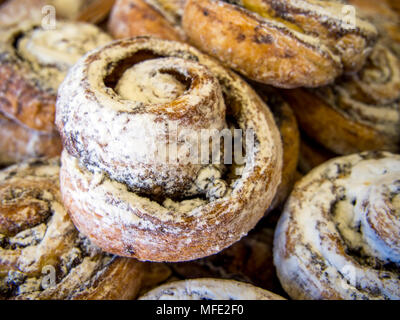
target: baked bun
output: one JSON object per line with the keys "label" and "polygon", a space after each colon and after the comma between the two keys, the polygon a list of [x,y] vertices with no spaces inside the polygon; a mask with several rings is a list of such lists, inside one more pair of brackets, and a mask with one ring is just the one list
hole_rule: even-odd
{"label": "baked bun", "polygon": [[58,86],[63,80],[69,69],[84,53],[101,45],[110,42],[111,38],[95,26],[83,23],[57,21],[57,29],[43,29],[40,24],[30,22],[22,23],[16,27],[1,31],[0,36],[2,40],[0,44],[0,94],[2,98],[0,104],[0,111],[9,118],[21,123],[32,129],[44,132],[51,133],[56,132],[54,122],[55,108]]}
{"label": "baked bun", "polygon": [[354,20],[355,26],[349,24],[345,16],[346,8],[341,1],[303,0],[298,1],[250,0],[227,1],[217,0],[188,0],[185,7],[182,25],[191,42],[200,49],[212,55],[249,78],[263,83],[285,88],[305,87],[316,87],[329,84],[344,72],[356,72],[362,68],[377,38],[377,30],[373,25],[355,15]]}
{"label": "baked bun", "polygon": [[326,148],[334,153],[342,155],[371,150],[384,150],[394,152],[400,151],[400,111],[399,107],[400,91],[400,61],[392,51],[382,44],[378,44],[374,49],[364,69],[357,74],[339,79],[333,85],[312,90],[298,89],[291,91],[286,91],[287,96],[296,115],[301,129],[310,137]]}
{"label": "baked bun", "polygon": [[42,133],[38,131],[30,129],[24,126],[19,124],[0,113],[0,166],[7,166],[31,158],[43,157],[48,158],[54,157],[60,155],[62,150],[62,145],[60,137],[57,133],[51,134]]}
{"label": "baked bun", "polygon": [[108,24],[108,29],[114,38],[118,39],[139,36],[154,36],[166,40],[185,41],[185,36],[180,24],[180,19],[183,8],[182,0],[178,1],[152,0],[117,0],[113,8]]}
{"label": "baked bun", "polygon": [[[196,259],[216,253],[237,241],[253,228],[271,204],[281,179],[282,147],[280,136],[272,115],[267,107],[251,88],[239,77],[197,50],[185,44],[145,37],[115,41],[87,55],[74,66],[60,88],[56,120],[65,148],[62,158],[61,187],[64,201],[77,227],[104,250],[119,255],[154,261],[182,261]],[[223,145],[218,143],[221,133],[228,136]],[[202,158],[196,151],[200,146]],[[230,150],[230,144],[234,140],[234,147]]]}
{"label": "baked bun", "polygon": [[275,232],[274,247],[274,259],[278,276],[285,291],[294,299],[400,299],[400,279],[399,275],[400,257],[400,223],[398,216],[400,206],[400,155],[381,152],[366,152],[334,159],[314,169],[297,184],[286,205]]}
{"label": "baked bun", "polygon": [[169,283],[152,290],[140,298],[140,300],[283,300],[285,299],[273,293],[245,283],[230,280],[208,279],[199,279],[195,280],[188,280]]}
{"label": "baked bun", "polygon": [[60,164],[58,159],[45,160],[34,159],[0,171],[0,299],[133,299],[139,291],[143,272],[143,264],[135,260],[117,257],[104,253],[76,230],[62,204],[59,189],[59,174]]}

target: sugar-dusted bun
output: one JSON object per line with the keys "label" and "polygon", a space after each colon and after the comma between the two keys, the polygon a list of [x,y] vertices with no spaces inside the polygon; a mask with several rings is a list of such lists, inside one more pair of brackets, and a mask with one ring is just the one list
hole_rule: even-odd
{"label": "sugar-dusted bun", "polygon": [[86,52],[111,41],[110,37],[93,25],[82,23],[57,21],[57,29],[43,29],[40,24],[27,21],[17,26],[0,32],[1,41],[0,46],[0,94],[2,98],[0,105],[0,111],[10,118],[25,124],[32,129],[49,133],[55,131],[54,118],[56,97],[59,84],[62,82],[70,67]]}
{"label": "sugar-dusted bun", "polygon": [[[117,41],[92,52],[75,65],[60,88],[56,120],[65,147],[61,177],[63,199],[78,228],[104,250],[116,254],[154,261],[184,261],[202,257],[218,252],[237,241],[252,229],[270,205],[281,179],[282,147],[278,129],[268,108],[249,86],[239,77],[197,50],[185,44],[145,37]],[[229,151],[211,152],[221,149],[206,136],[202,136],[201,132],[231,134],[233,129],[247,137],[238,143],[229,157]],[[190,152],[199,148],[199,138],[201,147],[209,153],[200,159]],[[234,156],[244,151],[243,163]],[[164,153],[166,145],[174,152]]]}
{"label": "sugar-dusted bun", "polygon": [[182,25],[190,41],[202,50],[216,57],[231,67],[253,80],[283,88],[305,87],[316,87],[328,84],[344,72],[354,72],[360,70],[364,64],[377,38],[377,32],[374,26],[355,14],[353,26],[346,17],[347,9],[341,1],[301,0],[292,1],[254,0],[225,1],[219,0],[188,0],[185,7]]}
{"label": "sugar-dusted bun", "polygon": [[231,280],[209,279],[204,279],[188,280],[169,283],[163,285],[149,292],[140,298],[142,300],[285,300],[282,297],[270,292],[248,284]]}
{"label": "sugar-dusted bun", "polygon": [[138,294],[144,272],[142,263],[132,259],[121,258],[104,253],[77,231],[63,206],[59,189],[59,176],[60,164],[58,159],[45,160],[34,159],[0,171],[0,299],[132,299]]}
{"label": "sugar-dusted bun", "polygon": [[357,74],[339,79],[333,85],[312,90],[298,89],[291,91],[287,91],[287,95],[296,114],[300,126],[308,136],[336,154],[348,154],[371,150],[384,150],[392,152],[400,152],[400,111],[399,107],[400,91],[400,61],[394,53],[383,44],[377,44],[364,69]]}
{"label": "sugar-dusted bun", "polygon": [[294,299],[400,299],[400,276],[399,272],[400,260],[400,222],[398,216],[400,205],[400,155],[381,152],[366,152],[334,159],[314,169],[297,184],[286,205],[275,232],[274,247],[274,260],[281,283],[286,292]]}

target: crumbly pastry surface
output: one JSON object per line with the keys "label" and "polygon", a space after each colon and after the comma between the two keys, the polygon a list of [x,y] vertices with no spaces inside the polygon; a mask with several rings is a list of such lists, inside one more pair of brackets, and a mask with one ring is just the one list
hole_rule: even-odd
{"label": "crumbly pastry surface", "polygon": [[0,110],[10,118],[23,123],[30,128],[44,132],[55,132],[54,120],[55,104],[58,87],[67,73],[69,68],[86,52],[111,41],[110,37],[93,25],[82,23],[57,21],[57,28],[49,30],[42,28],[40,24],[27,21],[15,27],[1,31],[0,56],[0,91],[3,98],[0,104]]}
{"label": "crumbly pastry surface", "polygon": [[305,87],[316,87],[328,84],[344,72],[352,72],[360,70],[374,45],[377,35],[376,27],[355,15],[355,27],[344,18],[344,3],[340,1],[301,0],[291,1],[259,0],[228,1],[212,0],[191,0],[186,3],[183,19],[183,27],[189,38],[197,47],[219,59],[234,69],[254,80],[283,88]]}
{"label": "crumbly pastry surface", "polygon": [[140,298],[142,300],[283,300],[285,299],[266,290],[264,290],[246,283],[229,280],[209,279],[188,280],[169,283],[152,290]]}
{"label": "crumbly pastry surface", "polygon": [[394,53],[382,44],[378,44],[374,49],[364,69],[355,75],[340,79],[333,85],[310,91],[299,89],[287,92],[293,108],[296,114],[301,128],[312,138],[328,149],[338,154],[349,154],[369,150],[386,150],[392,152],[398,152],[400,139],[400,75],[399,60]]}
{"label": "crumbly pastry surface", "polygon": [[[143,37],[115,42],[88,55],[75,65],[60,88],[56,119],[65,147],[61,177],[63,199],[77,227],[106,251],[153,261],[183,261],[203,257],[217,252],[237,241],[254,227],[272,201],[281,178],[282,148],[279,133],[269,110],[251,88],[241,79],[192,47],[180,43]],[[199,131],[208,129],[229,132],[233,127],[254,133],[255,145],[244,153],[245,164],[225,165],[207,160],[205,164],[192,162],[187,150],[195,148]],[[154,98],[134,83],[138,95],[147,102],[127,100],[114,90],[125,86],[119,82],[138,68],[149,67],[152,60],[151,68],[144,74],[140,85],[152,83],[151,78],[158,77],[167,88],[166,92],[176,91],[176,79],[186,86],[184,93],[175,98],[176,94],[166,96],[166,103],[152,103]],[[165,144],[177,150],[179,163],[173,162],[174,158],[163,158],[160,151]],[[177,140],[169,139],[172,131],[166,129],[178,127]],[[214,147],[207,138],[203,145],[208,149]]]}
{"label": "crumbly pastry surface", "polygon": [[51,134],[45,134],[28,128],[6,117],[0,113],[0,166],[7,166],[31,158],[36,158],[43,157],[50,158],[60,155],[62,150],[62,145],[60,137],[57,133]]}
{"label": "crumbly pastry surface", "polygon": [[400,245],[399,230],[400,186],[399,182],[400,166],[400,156],[382,152],[367,152],[334,159],[313,170],[297,184],[286,206],[275,233],[274,248],[274,260],[280,280],[286,292],[294,299],[400,299],[399,285]]}
{"label": "crumbly pastry surface", "polygon": [[58,158],[50,160],[33,160],[10,167],[0,173],[0,299],[133,299],[139,290],[142,274],[142,264],[132,259],[125,259],[105,254],[77,231],[62,204],[59,188],[59,176],[60,164]]}

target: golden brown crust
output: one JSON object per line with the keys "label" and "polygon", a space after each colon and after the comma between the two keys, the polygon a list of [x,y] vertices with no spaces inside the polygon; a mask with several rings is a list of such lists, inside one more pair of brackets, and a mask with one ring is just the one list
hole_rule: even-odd
{"label": "golden brown crust", "polygon": [[153,7],[144,0],[117,0],[112,10],[108,25],[108,29],[113,36],[113,37],[118,39],[139,36],[155,36],[162,39],[171,40],[182,41],[184,40],[183,33],[179,32],[179,28],[168,20],[163,13]]}
{"label": "golden brown crust", "polygon": [[[214,60],[185,44],[145,37],[117,41],[94,52],[75,66],[60,89],[56,119],[66,150],[62,155],[63,163],[61,177],[63,199],[77,227],[106,251],[150,261],[186,261],[213,254],[237,241],[256,225],[271,203],[281,178],[282,152],[281,140],[271,113],[254,91],[237,75],[217,64]],[[233,126],[245,133],[255,132],[254,150],[252,144],[245,147],[247,161],[240,166],[227,165],[226,173],[222,175],[213,165],[186,163],[179,157],[181,164],[171,161],[157,162],[159,153],[152,153],[151,162],[142,162],[135,139],[144,132],[151,139],[144,150],[148,153],[153,151],[147,146],[177,142],[167,139],[169,135],[161,134],[157,128],[179,124],[180,129],[190,128],[193,136],[205,128],[226,129],[228,119],[225,114],[229,115]],[[190,78],[191,83],[182,95],[164,104],[138,103],[140,89],[129,101],[104,86],[104,81],[123,65],[131,70],[144,65],[150,67],[152,77],[157,75],[158,65],[176,75],[183,74]],[[190,178],[179,198],[173,197],[184,177]],[[92,116],[102,122],[95,128],[88,126]],[[202,173],[209,174],[210,181],[202,187]],[[136,53],[147,53],[138,64]],[[110,134],[100,136],[99,127]],[[93,112],[85,112],[85,108],[93,108]],[[84,86],[76,86],[81,81],[86,82]],[[108,68],[111,61],[115,70]],[[75,97],[72,104],[69,97]],[[110,152],[114,147],[118,152]],[[114,160],[107,159],[111,154]],[[107,141],[101,142],[107,135]],[[207,138],[206,147],[210,146]]]}
{"label": "golden brown crust", "polygon": [[57,156],[61,154],[62,148],[61,140],[58,133],[50,134],[45,134],[28,128],[9,119],[0,113],[0,166],[5,166],[9,165],[32,158],[44,157],[49,158]]}
{"label": "golden brown crust", "polygon": [[0,172],[0,299],[133,299],[140,289],[144,265],[136,260],[120,258],[106,254],[92,244],[76,230],[63,207],[59,190],[59,159],[46,160],[35,159],[10,167]]}
{"label": "golden brown crust", "polygon": [[[238,5],[231,4],[227,1],[203,0],[191,0],[186,3],[183,19],[183,27],[189,38],[197,47],[219,59],[234,69],[254,80],[279,87],[290,88],[303,86],[316,87],[330,83],[345,70],[350,71],[359,70],[364,63],[376,38],[376,30],[372,25],[364,21],[357,20],[357,24],[364,26],[355,30],[343,29],[342,15],[328,13],[331,9],[331,2],[320,1],[318,9],[302,9],[302,4],[285,1],[250,1],[247,5],[237,0]],[[247,9],[254,5],[261,15]],[[316,4],[312,1],[303,1],[304,5],[309,3]],[[321,8],[328,10],[318,12]],[[312,36],[316,32],[319,37]]]}
{"label": "golden brown crust", "polygon": [[392,49],[396,53],[399,58],[400,56],[400,17],[395,11],[391,9],[390,5],[385,1],[354,0],[350,0],[349,3],[357,7],[360,13],[362,14],[376,26],[380,34],[381,41],[388,47]]}
{"label": "golden brown crust", "polygon": [[299,121],[300,128],[311,138],[326,148],[337,154],[348,154],[371,150],[385,150],[398,153],[400,138],[400,116],[399,109],[400,87],[400,77],[399,60],[389,49],[381,44],[377,44],[366,66],[359,74],[337,80],[334,85],[317,89],[313,91],[298,89],[285,92]]}
{"label": "golden brown crust", "polygon": [[54,123],[55,111],[56,93],[47,91],[49,89],[42,89],[41,86],[36,86],[31,80],[26,78],[26,74],[29,70],[18,68],[15,64],[0,62],[0,90],[2,94],[2,99],[0,105],[0,111],[4,113],[11,118],[22,123],[28,127],[40,131],[50,133],[55,132],[55,127]]}
{"label": "golden brown crust", "polygon": [[338,154],[350,154],[355,152],[371,150],[389,149],[392,144],[390,140],[389,141],[381,134],[371,127],[360,124],[346,117],[336,110],[332,108],[318,97],[312,93],[302,89],[298,89],[287,92],[287,97],[291,104],[292,108],[296,115],[301,129],[308,135],[327,148]]}

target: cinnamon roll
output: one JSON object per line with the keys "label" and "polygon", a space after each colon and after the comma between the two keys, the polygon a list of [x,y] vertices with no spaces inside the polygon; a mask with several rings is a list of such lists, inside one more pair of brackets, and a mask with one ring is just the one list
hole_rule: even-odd
{"label": "cinnamon roll", "polygon": [[59,159],[45,160],[35,159],[6,169],[0,172],[0,299],[130,299],[135,297],[140,288],[143,264],[135,260],[117,257],[104,253],[76,230],[62,204],[59,189]]}
{"label": "cinnamon roll", "polygon": [[31,158],[43,157],[48,158],[54,157],[61,154],[62,147],[61,140],[58,134],[50,134],[42,133],[38,131],[32,130],[9,119],[0,113],[0,167],[9,165]]}
{"label": "cinnamon roll", "polygon": [[57,29],[44,29],[38,24],[29,22],[21,24],[14,28],[3,30],[0,34],[1,39],[0,46],[0,111],[13,120],[23,124],[32,129],[44,132],[51,133],[56,132],[54,123],[55,105],[58,87],[63,80],[68,70],[84,53],[101,45],[110,42],[111,38],[96,27],[89,24],[57,21]]}
{"label": "cinnamon roll", "polygon": [[[78,228],[105,251],[124,256],[153,261],[186,261],[216,253],[236,242],[255,226],[271,203],[281,179],[282,163],[282,147],[278,129],[269,110],[255,92],[239,77],[197,50],[185,44],[145,37],[117,41],[92,52],[75,65],[61,86],[57,103],[56,122],[63,140],[65,150],[62,157],[61,186],[64,202]],[[218,143],[223,136],[224,143]]]}
{"label": "cinnamon roll", "polygon": [[400,58],[400,18],[398,14],[390,8],[390,6],[384,1],[356,0],[349,0],[349,3],[355,6],[359,12],[361,14],[371,21],[377,28],[379,32],[379,36],[382,42],[394,52]]}
{"label": "cinnamon roll", "polygon": [[398,217],[400,205],[400,156],[383,152],[366,152],[334,159],[316,168],[297,184],[286,206],[275,233],[274,246],[274,260],[281,283],[286,292],[294,299],[400,299],[400,278],[399,274],[400,258],[400,226]]}
{"label": "cinnamon roll", "polygon": [[114,38],[118,39],[139,36],[155,36],[159,38],[167,40],[184,41],[185,37],[184,33],[180,25],[180,18],[182,14],[184,0],[167,1],[163,0],[117,0],[112,10],[108,25],[108,29]]}
{"label": "cinnamon roll", "polygon": [[341,1],[303,0],[291,1],[253,0],[224,1],[220,0],[187,0],[182,22],[184,30],[191,41],[202,50],[216,57],[231,67],[253,80],[283,88],[305,87],[316,87],[332,83],[334,79],[344,72],[356,72],[363,66],[376,40],[377,32],[373,25],[355,15],[352,24],[344,17],[347,9]]}
{"label": "cinnamon roll", "polygon": [[334,85],[312,90],[299,89],[286,92],[292,107],[296,114],[300,126],[306,134],[326,148],[337,154],[348,154],[370,150],[384,150],[398,153],[400,149],[400,76],[399,59],[384,45],[378,44],[371,55],[365,68],[358,74],[338,80]]}
{"label": "cinnamon roll", "polygon": [[208,279],[199,279],[197,280],[193,280],[179,281],[163,285],[149,292],[140,298],[140,300],[285,300],[285,299],[273,293],[245,283],[230,280]]}

